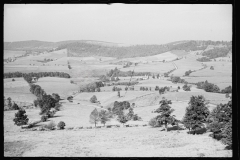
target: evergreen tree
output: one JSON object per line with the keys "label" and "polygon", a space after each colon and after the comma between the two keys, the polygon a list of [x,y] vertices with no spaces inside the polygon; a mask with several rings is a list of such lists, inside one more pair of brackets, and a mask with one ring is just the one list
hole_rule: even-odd
{"label": "evergreen tree", "polygon": [[19,126],[24,125],[26,125],[27,124],[29,119],[28,120],[26,113],[25,115],[26,111],[23,109],[19,109],[17,113],[15,113],[15,118],[13,120],[15,125]]}
{"label": "evergreen tree", "polygon": [[195,131],[205,125],[202,124],[205,123],[210,112],[209,111],[207,107],[206,108],[207,103],[205,102],[205,98],[201,95],[199,96],[193,96],[190,98],[189,105],[186,109],[185,115],[183,119],[183,122],[184,126],[190,130],[193,130],[195,135]]}
{"label": "evergreen tree", "polygon": [[172,104],[171,100],[168,101],[167,99],[164,99],[159,102],[160,106],[160,107],[153,112],[158,113],[159,113],[161,114],[156,117],[158,122],[165,124],[165,129],[167,132],[167,128],[168,124],[173,124],[177,122],[177,121],[174,117],[176,116],[172,115],[171,115],[174,110],[173,108],[172,110],[169,104]]}

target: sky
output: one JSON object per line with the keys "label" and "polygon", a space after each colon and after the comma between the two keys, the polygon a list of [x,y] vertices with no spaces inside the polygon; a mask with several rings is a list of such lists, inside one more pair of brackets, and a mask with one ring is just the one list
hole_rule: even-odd
{"label": "sky", "polygon": [[183,40],[197,40],[228,41],[232,41],[232,5],[218,4],[137,4],[113,4],[109,5],[105,4],[4,4],[4,42],[22,41],[29,40],[36,40],[54,42],[69,40],[94,40],[127,44],[161,44]]}

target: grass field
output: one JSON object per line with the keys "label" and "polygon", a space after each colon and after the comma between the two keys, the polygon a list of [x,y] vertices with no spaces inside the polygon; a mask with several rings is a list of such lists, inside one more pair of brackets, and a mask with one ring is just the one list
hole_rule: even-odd
{"label": "grass field", "polygon": [[69,96],[73,94],[73,92],[75,92],[79,90],[78,85],[70,83],[70,79],[65,78],[47,77],[42,77],[44,78],[40,78],[36,84],[41,86],[42,89],[48,94],[57,93],[59,94],[61,98],[67,98],[67,96]]}
{"label": "grass field", "polygon": [[33,102],[36,98],[36,96],[32,94],[29,90],[30,88],[27,82],[22,78],[15,78],[14,77],[15,81],[12,81],[12,78],[7,78],[9,79],[4,79],[4,94],[5,98],[11,97],[12,101],[25,102],[29,103],[33,103]]}
{"label": "grass field", "polygon": [[27,52],[24,51],[16,51],[8,50],[4,50],[4,59],[15,57],[23,55]]}

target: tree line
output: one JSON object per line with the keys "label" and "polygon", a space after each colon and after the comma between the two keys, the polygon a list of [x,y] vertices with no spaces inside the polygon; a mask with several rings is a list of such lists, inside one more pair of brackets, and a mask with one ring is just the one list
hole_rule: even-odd
{"label": "tree line", "polygon": [[4,78],[12,78],[27,77],[38,77],[36,78],[45,77],[55,77],[70,78],[70,75],[68,73],[60,72],[40,72],[36,73],[32,72],[30,73],[14,72],[7,72],[9,73],[4,73]]}

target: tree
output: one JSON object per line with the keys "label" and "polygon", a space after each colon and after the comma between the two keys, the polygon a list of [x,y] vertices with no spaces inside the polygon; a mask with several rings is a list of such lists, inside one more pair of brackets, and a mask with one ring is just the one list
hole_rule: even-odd
{"label": "tree", "polygon": [[182,87],[184,91],[190,91],[190,86],[189,86],[186,84]]}
{"label": "tree", "polygon": [[[128,87],[125,87],[125,91],[129,90],[128,89]],[[140,90],[141,90],[141,89],[140,88]]]}
{"label": "tree", "polygon": [[91,112],[90,117],[90,123],[91,123],[95,124],[95,128],[97,123],[98,122],[100,121],[99,113],[96,108]]}
{"label": "tree", "polygon": [[50,109],[55,107],[56,100],[54,98],[53,99],[51,95],[43,95],[42,98],[37,98],[38,102],[38,104],[41,110],[40,115],[45,114],[50,111]]}
{"label": "tree", "polygon": [[12,79],[12,81],[15,81],[15,79]]}
{"label": "tree", "polygon": [[14,103],[11,108],[13,110],[18,110],[19,108],[17,104],[15,103]]}
{"label": "tree", "polygon": [[90,99],[90,102],[95,103],[97,102],[97,98],[94,94]]}
{"label": "tree", "polygon": [[152,75],[152,78],[155,79],[155,77],[156,76]]}
{"label": "tree", "polygon": [[165,92],[165,88],[161,87],[159,90],[159,94],[163,94]]}
{"label": "tree", "polygon": [[232,140],[231,142],[232,136],[232,99],[226,104],[221,104],[217,106],[217,107],[213,109],[208,117],[207,122],[208,120],[208,127],[213,134],[213,138],[216,138],[221,139],[222,142],[230,147],[232,147]]}
{"label": "tree", "polygon": [[180,89],[180,86],[178,86],[178,89]]}
{"label": "tree", "polygon": [[112,91],[115,91],[116,89],[115,85],[112,89]]}
{"label": "tree", "polygon": [[59,102],[60,98],[60,97],[57,93],[53,93],[52,95],[52,99],[53,98],[57,101],[55,102]]}
{"label": "tree", "polygon": [[195,131],[198,129],[199,129],[204,126],[203,123],[205,123],[207,120],[208,115],[210,114],[209,110],[206,106],[207,104],[204,97],[201,95],[199,96],[193,96],[190,98],[189,105],[186,109],[185,115],[183,119],[183,122],[184,126],[190,130],[193,130],[195,135]]}
{"label": "tree", "polygon": [[214,70],[214,67],[212,66],[209,68],[212,70]]}
{"label": "tree", "polygon": [[174,110],[173,108],[172,110],[169,104],[172,104],[171,100],[168,101],[167,99],[164,99],[159,102],[160,106],[160,107],[154,111],[156,113],[160,113],[161,114],[156,117],[158,122],[165,124],[165,129],[167,132],[167,126],[168,124],[172,124],[173,125],[176,121],[177,120],[173,117],[176,117],[173,115],[171,115]]}
{"label": "tree", "polygon": [[109,113],[105,110],[101,110],[99,114],[100,120],[101,123],[104,124],[105,127],[106,122],[110,120],[109,117]]}
{"label": "tree", "polygon": [[131,120],[133,118],[134,114],[133,107],[132,109],[130,106],[129,111],[127,114],[128,120]]}
{"label": "tree", "polygon": [[28,120],[26,113],[25,115],[26,111],[23,109],[19,109],[17,113],[15,113],[15,118],[13,120],[15,125],[19,126],[24,125],[26,125],[27,124],[29,119]]}
{"label": "tree", "polygon": [[221,93],[229,93],[227,94],[232,93],[232,87],[230,86],[226,87],[225,89],[221,90]]}
{"label": "tree", "polygon": [[8,97],[7,100],[7,105],[9,109],[10,109],[12,105],[12,101],[11,97]]}
{"label": "tree", "polygon": [[128,116],[125,114],[123,113],[119,115],[118,116],[117,120],[121,123],[123,124],[124,127],[124,125],[128,120]]}
{"label": "tree", "polygon": [[159,90],[159,86],[156,86],[155,89],[155,91],[158,91]]}
{"label": "tree", "polygon": [[120,97],[120,91],[118,91],[118,97]]}
{"label": "tree", "polygon": [[97,92],[100,92],[101,91],[100,88],[97,88]]}

